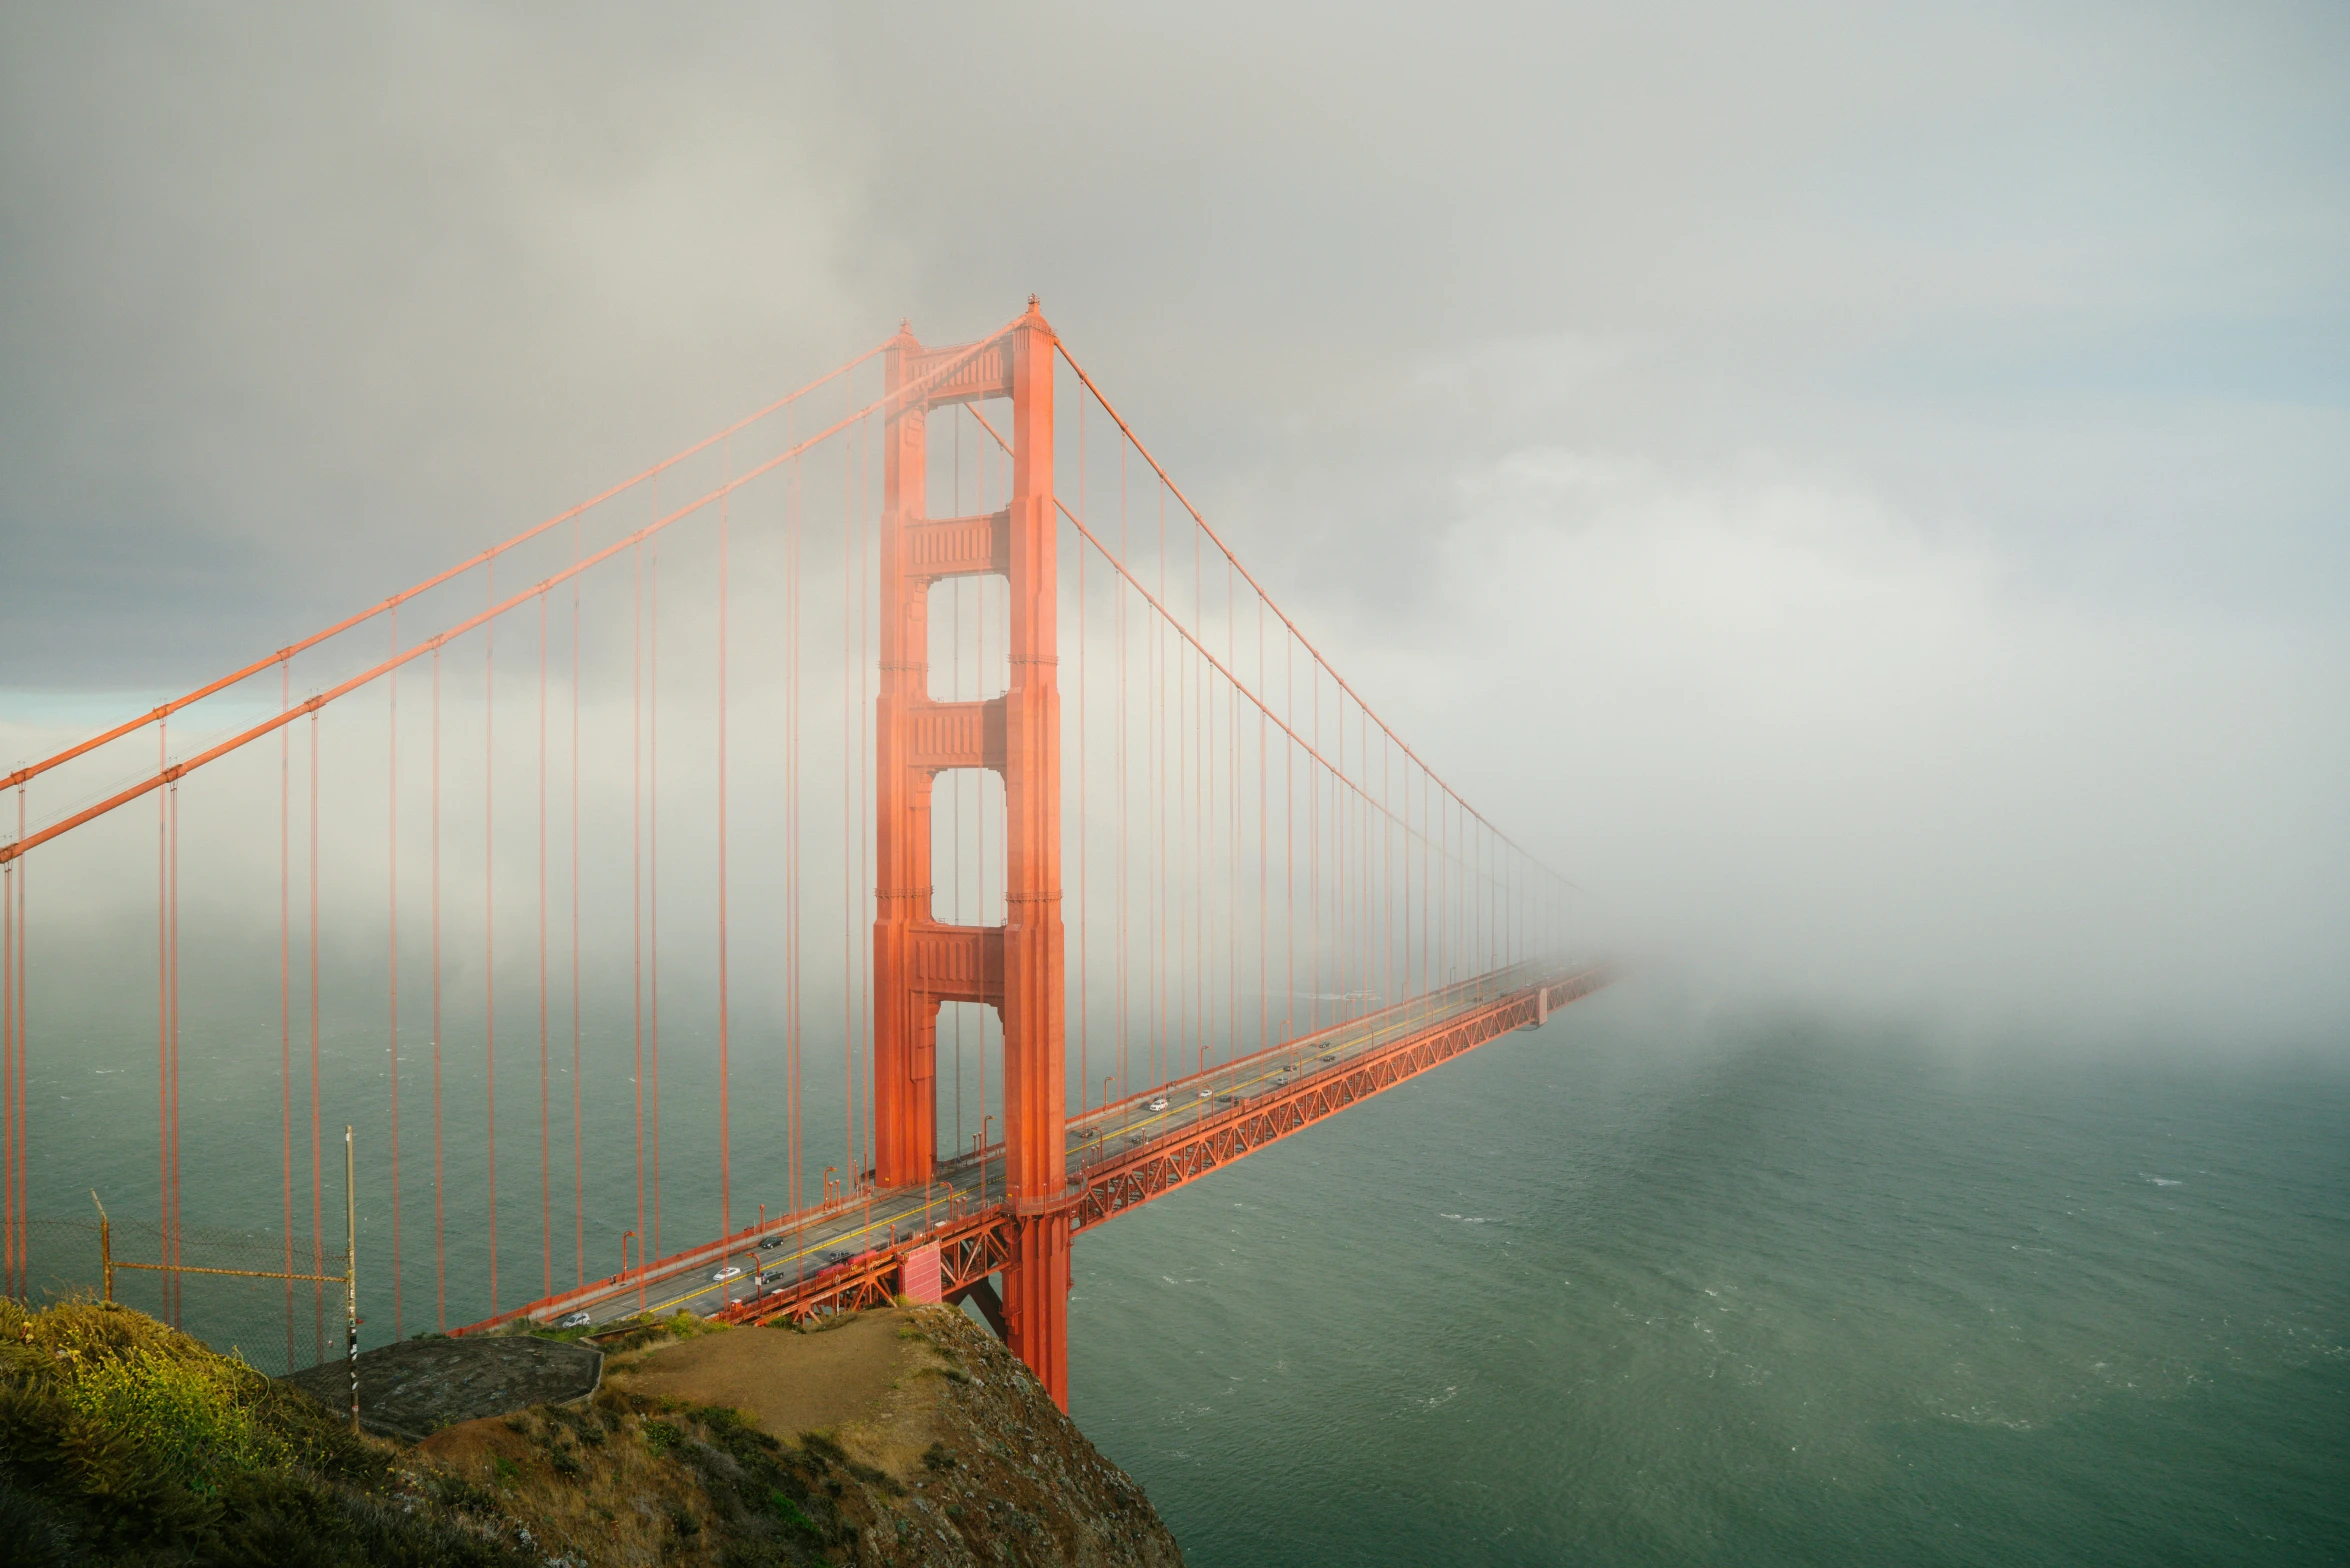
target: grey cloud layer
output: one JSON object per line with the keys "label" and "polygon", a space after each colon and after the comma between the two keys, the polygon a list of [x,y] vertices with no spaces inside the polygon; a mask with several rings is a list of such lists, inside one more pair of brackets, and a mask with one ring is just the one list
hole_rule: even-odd
{"label": "grey cloud layer", "polygon": [[[1031,292],[1288,602],[1409,730],[1428,732],[1561,863],[1585,868],[1668,932],[1799,932],[1850,985],[1913,969],[2001,921],[2003,953],[2096,956],[2097,998],[2128,996],[2154,953],[2223,953],[2234,995],[2287,995],[2293,1019],[2341,1018],[2347,689],[2340,617],[2350,575],[2350,26],[2336,8],[1987,7],[1934,15],[1852,7],[1495,9],[1370,23],[1360,9],[700,11],[687,20],[572,11],[9,13],[0,23],[1,690],[178,687],[387,591],[715,426],[911,317],[936,339],[985,329]],[[2065,993],[2066,963],[2001,962],[2013,995]],[[1530,667],[1558,693],[1542,723],[1490,671]]]}

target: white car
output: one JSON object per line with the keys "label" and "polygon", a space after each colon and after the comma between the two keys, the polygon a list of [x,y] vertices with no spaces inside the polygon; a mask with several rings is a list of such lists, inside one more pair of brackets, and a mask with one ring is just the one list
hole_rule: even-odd
{"label": "white car", "polygon": [[715,1272],[711,1277],[713,1283],[720,1283],[741,1277],[744,1271],[738,1266],[728,1265]]}
{"label": "white car", "polygon": [[1204,1100],[1212,1098],[1214,1090],[1208,1087],[1203,1087],[1198,1093],[1197,1098]]}
{"label": "white car", "polygon": [[591,1321],[591,1315],[588,1311],[580,1310],[567,1315],[558,1321],[555,1328],[562,1330],[588,1326]]}
{"label": "white car", "polygon": [[1167,1097],[1162,1096],[1152,1099],[1147,1107],[1154,1112],[1162,1112],[1168,1109],[1169,1103]]}

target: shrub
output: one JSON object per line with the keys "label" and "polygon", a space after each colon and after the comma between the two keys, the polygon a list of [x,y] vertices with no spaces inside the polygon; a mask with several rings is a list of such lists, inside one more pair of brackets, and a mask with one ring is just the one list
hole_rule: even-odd
{"label": "shrub", "polygon": [[303,1394],[142,1314],[108,1303],[70,1300],[35,1313],[0,1299],[0,1562],[271,1564],[275,1568],[338,1568],[345,1564],[495,1564],[510,1568],[535,1560],[515,1547],[418,1505],[424,1498],[393,1499],[390,1455]]}
{"label": "shrub", "polygon": [[822,1539],[824,1531],[790,1496],[778,1489],[771,1489],[768,1494],[769,1510],[789,1528],[812,1538]]}
{"label": "shrub", "polygon": [[[107,1465],[123,1460],[148,1466],[200,1495],[216,1495],[224,1475],[269,1467],[288,1459],[287,1444],[258,1424],[241,1395],[259,1390],[236,1385],[260,1380],[257,1373],[241,1379],[230,1369],[240,1363],[210,1366],[140,1346],[125,1356],[88,1367],[68,1384],[64,1401],[86,1427],[122,1436],[124,1444],[83,1444],[94,1453],[103,1448]],[[86,1457],[85,1467],[100,1462]]]}

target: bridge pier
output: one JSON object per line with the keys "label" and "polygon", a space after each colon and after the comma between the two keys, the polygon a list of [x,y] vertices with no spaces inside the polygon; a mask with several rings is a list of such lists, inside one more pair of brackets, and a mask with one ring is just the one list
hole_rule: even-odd
{"label": "bridge pier", "polygon": [[1005,1295],[1002,1308],[1009,1331],[1008,1342],[1016,1354],[1028,1365],[1060,1408],[1068,1409],[1068,1340],[1067,1303],[1070,1285],[1071,1217],[1066,1205],[1021,1218],[1016,1232],[1014,1261],[1004,1269]]}

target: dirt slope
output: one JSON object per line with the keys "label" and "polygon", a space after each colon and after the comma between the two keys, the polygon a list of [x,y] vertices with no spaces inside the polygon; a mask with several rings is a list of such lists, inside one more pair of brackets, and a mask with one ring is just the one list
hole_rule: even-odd
{"label": "dirt slope", "polygon": [[1086,1568],[1180,1565],[1180,1550],[1135,1483],[1100,1455],[1000,1343],[953,1308],[911,1308],[847,1318],[816,1332],[732,1328],[608,1356],[603,1387],[589,1406],[546,1408],[445,1428],[417,1448],[416,1459],[528,1530],[539,1548],[582,1568],[608,1565],[801,1563],[1082,1565]]}

